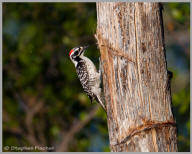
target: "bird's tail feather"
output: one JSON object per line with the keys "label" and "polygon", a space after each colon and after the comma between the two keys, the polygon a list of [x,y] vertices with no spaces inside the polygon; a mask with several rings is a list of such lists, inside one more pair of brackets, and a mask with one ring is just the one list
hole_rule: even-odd
{"label": "bird's tail feather", "polygon": [[96,96],[96,100],[102,107],[105,111],[106,113],[106,107],[100,97]]}

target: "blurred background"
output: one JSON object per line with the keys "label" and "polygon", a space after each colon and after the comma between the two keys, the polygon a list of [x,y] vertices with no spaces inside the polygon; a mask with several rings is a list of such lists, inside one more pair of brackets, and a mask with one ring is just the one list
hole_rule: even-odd
{"label": "blurred background", "polygon": [[[98,66],[99,51],[97,48],[94,36],[96,32],[96,3],[3,3],[3,147],[8,146],[28,147],[33,146],[49,147],[45,149],[22,149],[24,151],[110,151],[109,144],[106,116],[102,108],[97,106],[96,103],[91,104],[87,96],[83,92],[74,67],[68,56],[68,52],[75,46],[89,44],[90,46],[85,54]],[[190,151],[190,80],[189,76],[190,72],[190,3],[163,3],[164,7],[163,12],[167,62],[169,70],[173,72],[173,78],[171,82],[173,113],[177,122],[178,136],[178,147],[179,151]],[[3,151],[21,151],[21,149],[8,149],[4,148]]]}

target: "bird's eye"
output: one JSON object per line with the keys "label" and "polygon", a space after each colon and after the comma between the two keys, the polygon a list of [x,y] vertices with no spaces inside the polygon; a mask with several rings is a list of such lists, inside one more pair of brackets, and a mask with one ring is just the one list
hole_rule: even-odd
{"label": "bird's eye", "polygon": [[73,54],[77,56],[78,55],[78,51],[74,51],[76,52]]}

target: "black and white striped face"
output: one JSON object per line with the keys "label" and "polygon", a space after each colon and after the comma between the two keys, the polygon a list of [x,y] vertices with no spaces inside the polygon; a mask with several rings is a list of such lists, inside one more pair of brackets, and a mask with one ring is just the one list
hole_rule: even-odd
{"label": "black and white striped face", "polygon": [[83,46],[85,47],[82,46],[80,47],[76,47],[72,49],[69,53],[70,58],[75,65],[77,64],[75,63],[77,63],[79,58],[82,56],[83,56],[84,52],[87,47],[88,46]]}
{"label": "black and white striped face", "polygon": [[69,53],[70,58],[74,59],[82,54],[83,48],[84,47],[76,47],[72,49]]}

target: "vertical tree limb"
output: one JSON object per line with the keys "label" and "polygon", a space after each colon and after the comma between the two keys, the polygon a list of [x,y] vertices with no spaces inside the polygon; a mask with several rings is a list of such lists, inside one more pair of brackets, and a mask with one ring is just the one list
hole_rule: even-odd
{"label": "vertical tree limb", "polygon": [[165,53],[161,8],[158,3],[143,3],[107,2],[97,2],[97,32],[96,36],[100,50],[104,72],[103,76],[104,90],[107,109],[109,134],[111,151],[140,151],[144,152],[151,151],[177,151],[176,130],[175,123],[171,109],[171,98],[170,89],[168,87],[169,81]]}

